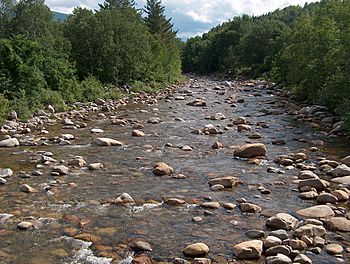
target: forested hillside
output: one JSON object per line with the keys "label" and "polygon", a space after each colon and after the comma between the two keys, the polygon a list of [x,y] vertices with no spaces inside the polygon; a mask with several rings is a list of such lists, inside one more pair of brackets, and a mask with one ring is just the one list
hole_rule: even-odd
{"label": "forested hillside", "polygon": [[298,95],[301,100],[307,100],[312,103],[322,104],[340,114],[350,129],[350,64],[349,60],[350,54],[350,0],[325,0],[320,2],[306,5],[302,8],[293,6],[258,17],[244,16],[238,17],[215,28],[201,37],[192,38],[188,40],[184,49],[183,60],[184,71],[206,74],[219,72],[229,74],[233,77],[241,76],[248,77],[265,77],[282,84],[288,89]]}
{"label": "forested hillside", "polygon": [[[148,89],[153,88],[160,83],[169,83],[178,80],[181,74],[180,52],[177,39],[170,20],[164,16],[164,8],[159,0],[148,0],[145,8],[147,12],[146,16],[141,16],[141,10],[136,10],[134,2],[127,0],[106,0],[99,9],[94,11],[82,8],[75,9],[65,22],[56,22],[51,11],[45,4],[43,0],[0,0],[0,121],[5,118],[10,110],[15,110],[22,119],[29,117],[38,109],[42,109],[51,104],[57,110],[64,110],[67,104],[78,101],[85,102],[93,100],[98,97],[112,98],[120,96],[120,91],[117,87],[127,84],[137,89]],[[153,22],[149,23],[151,17]]]}

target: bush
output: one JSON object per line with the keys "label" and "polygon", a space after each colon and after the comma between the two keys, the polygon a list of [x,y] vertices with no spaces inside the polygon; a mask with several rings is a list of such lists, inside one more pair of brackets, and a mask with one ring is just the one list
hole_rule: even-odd
{"label": "bush", "polygon": [[54,108],[56,112],[62,112],[66,110],[67,108],[65,103],[60,93],[56,91],[48,90],[50,89],[45,89],[42,94],[41,102],[43,106],[45,106],[52,105]]}
{"label": "bush", "polygon": [[0,123],[1,123],[7,118],[9,109],[9,101],[5,98],[3,94],[0,94]]}
{"label": "bush", "polygon": [[77,91],[78,93],[77,101],[78,100],[82,102],[89,102],[95,100],[95,99],[103,97],[103,91],[101,83],[93,77],[89,77],[85,79],[78,85]]}

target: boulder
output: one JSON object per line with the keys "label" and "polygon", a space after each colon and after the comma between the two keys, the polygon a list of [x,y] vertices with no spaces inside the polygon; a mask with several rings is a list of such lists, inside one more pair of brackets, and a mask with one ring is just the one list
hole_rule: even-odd
{"label": "boulder", "polygon": [[258,213],[262,211],[260,210],[262,210],[260,206],[254,204],[248,203],[240,203],[239,206],[242,212],[249,213]]}
{"label": "boulder", "polygon": [[344,217],[334,217],[327,220],[326,220],[325,224],[326,228],[333,231],[350,232],[350,220]]}
{"label": "boulder", "polygon": [[271,217],[267,220],[266,225],[267,226],[271,228],[277,229],[290,230],[294,229],[297,224],[298,224],[298,220],[294,217],[289,214],[283,213],[279,213]]}
{"label": "boulder", "polygon": [[350,195],[346,192],[342,190],[335,190],[330,193],[335,196],[336,198],[337,196],[338,201],[346,201],[348,200]]}
{"label": "boulder", "polygon": [[324,193],[320,194],[317,198],[317,202],[321,204],[331,203],[335,203],[338,202],[338,198],[335,196],[329,193]]}
{"label": "boulder", "polygon": [[247,144],[239,147],[234,150],[234,155],[238,157],[245,158],[252,158],[260,156],[265,156],[267,151],[267,150],[265,145],[260,143],[257,143],[253,144]]}
{"label": "boulder", "polygon": [[292,260],[287,256],[279,253],[275,256],[271,256],[267,257],[266,262],[266,264],[292,264]]}
{"label": "boulder", "polygon": [[57,173],[59,175],[64,175],[68,174],[69,169],[67,169],[69,168],[63,165],[57,165],[59,166],[54,166],[52,170],[52,173]]}
{"label": "boulder", "polygon": [[144,137],[145,135],[145,133],[139,130],[133,130],[132,132],[132,136],[137,137]]}
{"label": "boulder", "polygon": [[15,147],[20,145],[19,141],[15,138],[11,138],[7,139],[0,141],[0,147]]}
{"label": "boulder", "polygon": [[218,184],[222,185],[226,188],[232,188],[237,185],[240,181],[237,177],[229,176],[226,177],[216,178],[209,181],[209,185],[211,186],[218,185]]}
{"label": "boulder", "polygon": [[348,166],[350,166],[350,156],[346,156],[348,157],[345,157],[342,159],[341,160],[342,163]]}
{"label": "boulder", "polygon": [[90,170],[99,170],[104,168],[104,165],[101,163],[91,163],[91,165],[90,163],[88,167],[89,169]]}
{"label": "boulder", "polygon": [[341,254],[344,250],[342,246],[338,244],[328,244],[327,246],[326,244],[325,250],[328,254],[332,255]]}
{"label": "boulder", "polygon": [[38,192],[36,189],[26,184],[22,184],[20,187],[20,191],[27,193],[33,193]]}
{"label": "boulder", "polygon": [[349,185],[350,185],[350,176],[342,176],[344,177],[340,177],[334,178],[333,177],[332,182],[340,184]]}
{"label": "boulder", "polygon": [[113,203],[116,204],[134,204],[135,202],[133,198],[127,193],[123,193],[117,197],[114,201]]}
{"label": "boulder", "polygon": [[201,107],[205,107],[207,104],[205,100],[201,99],[196,99],[193,101],[186,104],[190,106]]}
{"label": "boulder", "polygon": [[313,206],[308,208],[297,211],[297,214],[303,217],[308,218],[327,218],[331,217],[335,215],[334,211],[328,206],[326,205],[316,205],[318,206]]}
{"label": "boulder", "polygon": [[336,168],[331,171],[331,173],[333,177],[337,177],[350,176],[350,167],[346,166],[348,165],[343,164],[336,167]]}
{"label": "boulder", "polygon": [[102,146],[123,146],[123,143],[119,141],[109,138],[97,138],[94,142],[95,145]]}
{"label": "boulder", "polygon": [[150,257],[146,255],[142,254],[143,255],[138,255],[132,260],[131,264],[152,264],[154,263]]}
{"label": "boulder", "polygon": [[318,191],[322,191],[326,189],[330,184],[330,183],[324,180],[320,179],[305,179],[307,180],[303,180],[299,181],[298,186],[299,189],[304,188],[302,187],[308,186],[312,187],[318,190]]}
{"label": "boulder", "polygon": [[322,226],[310,224],[307,224],[300,227],[294,231],[294,236],[300,238],[304,236],[311,237],[323,237],[326,233],[326,229]]}
{"label": "boulder", "polygon": [[267,236],[264,242],[264,247],[265,249],[275,246],[280,245],[282,244],[282,240],[279,238],[274,236],[268,235],[270,236]]}
{"label": "boulder", "polygon": [[33,223],[27,221],[23,221],[19,223],[18,222],[17,227],[18,229],[25,230],[30,228],[33,227]]}
{"label": "boulder", "polygon": [[204,202],[206,203],[202,203],[201,206],[202,208],[209,209],[218,209],[220,208],[220,204],[217,202]]}
{"label": "boulder", "polygon": [[204,256],[209,253],[209,248],[206,244],[202,243],[196,243],[188,246],[183,250],[183,254],[186,256],[191,257],[199,257]]}
{"label": "boulder", "polygon": [[173,168],[166,164],[166,163],[161,162],[156,164],[155,164],[153,168],[153,173],[157,176],[161,176],[170,175],[174,172]]}
{"label": "boulder", "polygon": [[310,258],[303,254],[301,254],[297,255],[294,259],[294,263],[305,264],[312,264],[312,260]]}
{"label": "boulder", "polygon": [[240,259],[259,259],[261,256],[263,249],[263,242],[259,240],[250,240],[252,241],[248,241],[240,243],[234,246],[233,247],[233,251],[236,257]]}
{"label": "boulder", "polygon": [[147,242],[139,240],[136,241],[135,240],[131,246],[132,249],[136,251],[150,251],[151,253],[152,249],[151,245]]}
{"label": "boulder", "polygon": [[0,167],[0,177],[5,178],[9,177],[13,175],[13,171],[9,168],[1,169]]}

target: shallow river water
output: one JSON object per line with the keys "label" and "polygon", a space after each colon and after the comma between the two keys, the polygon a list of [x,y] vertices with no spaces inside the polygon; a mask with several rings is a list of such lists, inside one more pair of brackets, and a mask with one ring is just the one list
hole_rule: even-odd
{"label": "shallow river water", "polygon": [[[272,161],[279,155],[304,150],[309,157],[310,165],[319,156],[337,160],[350,153],[350,143],[343,138],[330,138],[309,127],[308,123],[296,122],[294,116],[286,115],[286,110],[280,103],[282,99],[271,94],[268,90],[258,86],[215,89],[221,82],[202,78],[183,87],[173,94],[152,105],[131,103],[103,116],[91,115],[86,128],[71,130],[62,130],[60,124],[45,127],[50,132],[46,137],[60,136],[63,132],[75,135],[71,145],[54,145],[0,149],[0,168],[11,168],[14,172],[6,185],[0,186],[0,214],[14,215],[5,221],[0,221],[0,263],[118,263],[130,263],[132,251],[128,246],[135,239],[145,240],[151,244],[153,250],[150,254],[157,262],[170,262],[177,257],[183,257],[182,249],[190,243],[205,242],[210,248],[209,258],[216,263],[226,263],[233,260],[232,246],[247,239],[245,232],[252,229],[266,229],[265,224],[267,217],[279,212],[285,212],[296,216],[295,211],[316,203],[299,199],[292,180],[299,174],[296,168],[282,174],[266,172],[268,167],[279,167]],[[51,177],[51,166],[44,166],[42,175],[24,179],[18,176],[20,170],[31,175],[38,163],[38,151],[52,152],[56,160],[66,160],[81,155],[87,163],[100,162],[104,164],[104,169],[96,171],[71,167],[67,176]],[[236,159],[228,146],[241,145],[248,142],[263,142],[267,147],[267,158],[259,165],[249,164],[246,160]],[[262,207],[263,211],[259,214],[243,214],[238,207],[231,211],[221,208],[208,215],[197,204],[207,200],[236,203],[237,198],[243,198]],[[218,192],[210,191],[208,180],[222,176],[237,176],[244,182],[234,189]],[[248,139],[249,133],[239,133],[234,126],[225,129],[236,117],[246,117],[254,131],[261,133],[262,139]],[[124,126],[111,125],[109,115],[136,121],[145,125],[146,137],[132,137],[132,122]],[[173,167],[176,174],[185,174],[187,179],[175,179],[168,176],[158,177],[153,174],[152,167],[156,162],[164,162]],[[129,194],[136,200],[137,205],[127,207],[107,204],[103,202],[125,192]],[[96,137],[108,137],[124,142],[124,147],[101,147],[90,144]],[[217,135],[197,135],[190,132],[194,129],[202,129],[207,123],[217,126],[224,133]],[[319,255],[309,254],[314,263],[337,263],[336,259],[323,252]],[[165,197],[180,197],[188,203],[184,206],[170,206],[162,202]],[[25,218],[35,222],[35,229],[19,231],[16,225]],[[192,107],[185,104],[201,96],[207,101],[207,107]],[[36,188],[39,192],[31,194],[20,192],[19,186],[24,183]],[[219,112],[228,118],[220,121],[204,119]],[[265,195],[256,190],[260,183],[271,190],[271,194]],[[92,243],[72,238],[78,234],[88,234]],[[90,132],[91,127],[104,129],[104,134],[95,135]],[[216,140],[226,147],[220,150],[210,148]],[[266,121],[270,127],[255,129],[258,121]],[[160,118],[160,124],[151,124],[146,121],[154,116]],[[277,146],[270,143],[279,138],[287,143],[283,146]],[[350,246],[350,236],[344,232],[344,247]],[[240,98],[244,98],[244,102],[238,103],[233,108],[231,102]],[[202,216],[203,222],[192,221],[193,216]],[[318,146],[320,152],[309,152],[311,146]],[[186,145],[194,149],[188,152],[179,148]],[[315,140],[323,140],[324,146],[315,145]],[[49,193],[43,189],[46,185],[53,187]],[[348,253],[344,253],[344,261],[350,261]],[[184,95],[185,100],[174,100],[178,96]],[[171,143],[173,147],[167,147],[166,143]],[[334,233],[328,235],[331,241]],[[297,139],[307,139],[303,143]],[[284,181],[284,185],[276,184]]]}

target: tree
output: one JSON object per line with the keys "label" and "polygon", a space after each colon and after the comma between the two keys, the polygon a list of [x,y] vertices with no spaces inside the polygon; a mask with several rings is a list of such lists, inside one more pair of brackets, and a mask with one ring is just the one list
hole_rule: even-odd
{"label": "tree", "polygon": [[134,0],[104,0],[106,1],[102,4],[99,4],[99,7],[102,9],[107,9],[109,10],[113,8],[132,8],[136,5]]}
{"label": "tree", "polygon": [[146,6],[144,8],[144,12],[148,15],[144,19],[145,23],[152,34],[157,36],[161,39],[163,43],[168,43],[176,38],[177,31],[173,31],[173,23],[171,23],[171,18],[167,19],[165,15],[164,16],[165,7],[161,5],[161,0],[147,0]]}
{"label": "tree", "polygon": [[53,34],[53,16],[51,11],[48,6],[45,5],[44,0],[20,0],[16,6],[13,21],[13,29],[11,33],[15,35],[19,35],[20,34],[25,36],[32,40],[38,41],[46,47],[49,47],[53,45],[55,36]]}
{"label": "tree", "polygon": [[10,26],[10,21],[14,14],[14,8],[16,4],[16,1],[14,0],[0,0],[0,38],[1,38],[5,37],[8,33]]}

